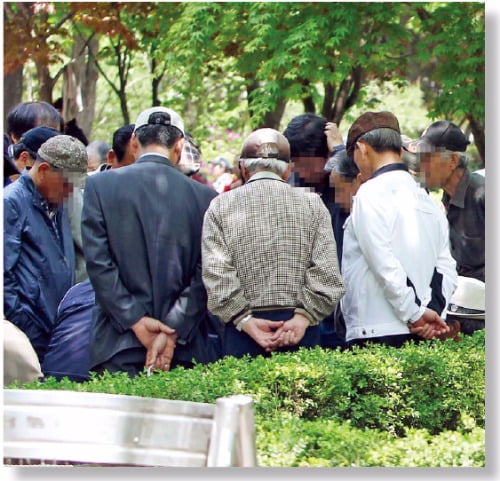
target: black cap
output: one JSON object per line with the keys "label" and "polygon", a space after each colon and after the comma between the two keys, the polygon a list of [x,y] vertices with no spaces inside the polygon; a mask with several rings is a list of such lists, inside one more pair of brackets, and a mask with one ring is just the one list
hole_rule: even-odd
{"label": "black cap", "polygon": [[20,153],[26,150],[32,155],[37,153],[39,149],[48,139],[61,134],[61,132],[53,128],[46,126],[40,126],[31,129],[24,133],[15,147],[15,151],[16,159],[20,154]]}
{"label": "black cap", "polygon": [[441,120],[435,122],[428,127],[423,133],[416,145],[418,153],[429,152],[441,149],[444,149],[455,152],[464,152],[470,143],[467,139],[465,135],[457,125],[447,120]]}

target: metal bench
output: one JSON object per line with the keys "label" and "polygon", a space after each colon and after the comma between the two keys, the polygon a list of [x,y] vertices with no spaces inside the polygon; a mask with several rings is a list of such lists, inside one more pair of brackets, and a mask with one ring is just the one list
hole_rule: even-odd
{"label": "metal bench", "polygon": [[148,398],[133,396],[65,391],[5,389],[4,394],[4,465],[37,464],[65,464],[76,465],[221,467],[232,466],[251,467],[256,465],[255,435],[253,413],[253,400],[248,396],[239,395],[217,399],[215,404]]}

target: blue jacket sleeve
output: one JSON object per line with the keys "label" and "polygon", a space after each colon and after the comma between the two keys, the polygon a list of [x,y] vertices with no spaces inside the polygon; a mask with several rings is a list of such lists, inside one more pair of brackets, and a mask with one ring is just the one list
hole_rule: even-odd
{"label": "blue jacket sleeve", "polygon": [[23,310],[19,298],[20,286],[17,280],[15,273],[21,250],[21,244],[23,217],[22,212],[18,209],[16,204],[7,199],[4,199],[4,314],[5,318],[17,325],[24,316]]}

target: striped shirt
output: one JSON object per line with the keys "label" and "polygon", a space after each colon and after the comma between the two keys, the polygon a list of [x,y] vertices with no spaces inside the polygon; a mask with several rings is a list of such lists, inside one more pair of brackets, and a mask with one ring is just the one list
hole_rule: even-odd
{"label": "striped shirt", "polygon": [[318,195],[289,185],[273,172],[259,172],[250,178],[249,182],[243,186],[214,198],[205,215],[202,240],[202,267],[203,279],[208,295],[208,308],[224,322],[237,321],[253,309],[276,307],[293,307],[303,309],[313,325],[318,323],[333,311],[344,291],[344,287],[338,267],[335,242],[329,213]]}

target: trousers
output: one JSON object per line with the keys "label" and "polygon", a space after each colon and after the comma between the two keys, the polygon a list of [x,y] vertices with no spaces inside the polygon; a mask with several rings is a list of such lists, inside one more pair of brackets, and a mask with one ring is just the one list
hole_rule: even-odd
{"label": "trousers", "polygon": [[[252,339],[249,335],[242,331],[238,331],[232,322],[226,324],[223,340],[223,355],[240,358],[247,354],[253,357],[260,355],[265,356],[272,354],[267,352]],[[320,330],[318,325],[307,327],[303,338],[299,344],[295,346],[289,346],[277,349],[276,352],[289,352],[298,350],[301,347],[314,347],[320,344]],[[291,319],[294,315],[294,309],[285,309],[281,310],[263,310],[255,311],[255,316],[261,318],[276,321],[286,321]]]}

